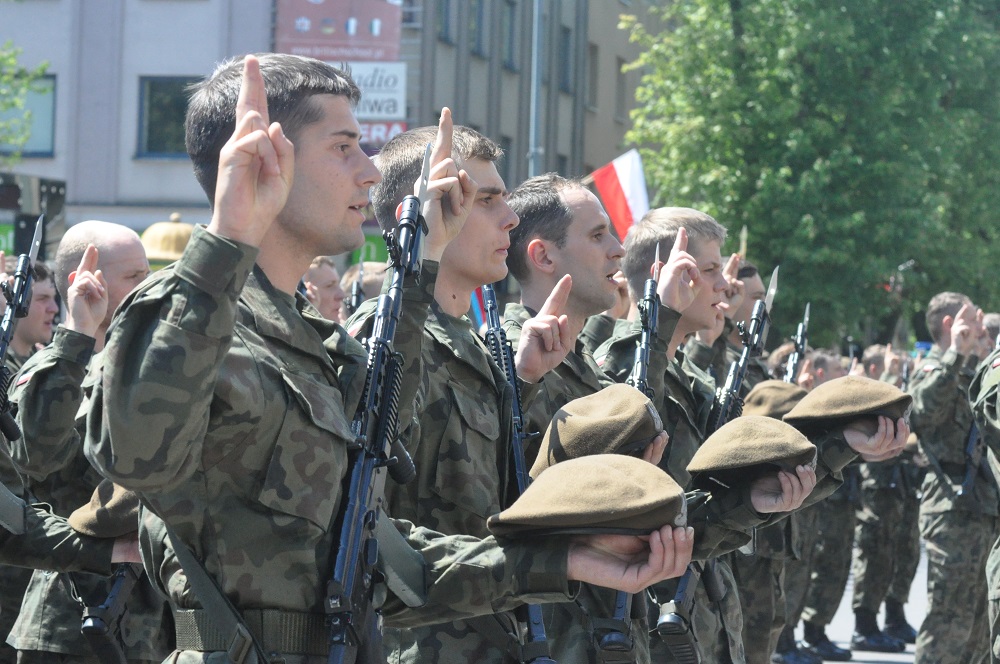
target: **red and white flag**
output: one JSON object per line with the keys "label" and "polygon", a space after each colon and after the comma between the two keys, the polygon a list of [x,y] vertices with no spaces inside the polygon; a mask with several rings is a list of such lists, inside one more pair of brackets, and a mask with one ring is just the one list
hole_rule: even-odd
{"label": "red and white flag", "polygon": [[649,203],[641,157],[637,149],[632,149],[591,174],[595,186],[607,212],[619,236],[623,241],[629,227],[649,210]]}

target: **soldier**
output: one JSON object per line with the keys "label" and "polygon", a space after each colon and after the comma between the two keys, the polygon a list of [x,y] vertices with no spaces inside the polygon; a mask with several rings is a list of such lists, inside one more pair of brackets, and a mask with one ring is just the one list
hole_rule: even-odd
{"label": "soldier", "polygon": [[[994,477],[1000,476],[1000,344],[979,366],[976,375],[970,387],[970,393],[975,415],[987,452],[987,460]],[[1000,536],[998,536],[989,552],[986,567],[986,578],[989,603],[988,610],[990,663],[1000,664]]]}
{"label": "soldier", "polygon": [[1000,502],[996,481],[987,464],[982,463],[982,442],[977,440],[970,455],[966,453],[973,418],[968,389],[979,361],[988,354],[992,341],[986,337],[981,313],[965,295],[946,291],[931,298],[925,317],[934,345],[912,377],[909,391],[914,400],[912,423],[929,466],[923,485],[919,520],[928,556],[928,609],[916,641],[916,663],[985,661],[989,652],[985,587],[982,583],[989,548],[997,537]]}
{"label": "soldier", "polygon": [[[854,588],[852,604],[855,614],[855,633],[851,641],[853,649],[878,651],[890,645],[878,628],[876,617],[883,599],[886,603],[886,622],[884,634],[905,643],[915,643],[916,632],[906,621],[903,609],[919,560],[919,531],[917,521],[919,502],[916,484],[910,479],[919,470],[913,465],[912,454],[885,462],[860,464],[859,506],[855,534],[856,555],[853,562]],[[867,376],[900,387],[900,359],[890,346],[874,345],[865,350],[861,363]]]}
{"label": "soldier", "polygon": [[[140,531],[144,564],[159,573],[156,584],[170,599],[178,620],[176,661],[221,660],[234,643],[247,643],[247,633],[256,637],[255,653],[292,664],[327,661],[325,590],[340,531],[332,526],[340,504],[353,416],[364,386],[366,354],[341,326],[316,316],[295,288],[314,256],[339,254],[360,247],[368,191],[381,177],[359,145],[360,129],[353,111],[361,92],[343,71],[316,60],[284,54],[264,54],[225,61],[194,93],[187,115],[187,145],[199,181],[215,205],[208,229],[196,228],[181,260],[157,274],[127,300],[108,341],[109,361],[94,398],[103,405],[88,412],[87,455],[116,483],[141,493],[145,504]],[[515,544],[441,535],[400,521],[397,526],[428,560],[428,602],[421,612],[405,613],[401,602],[391,597],[384,609],[392,619],[407,626],[481,613],[534,591],[551,600],[571,592],[573,579],[637,589],[673,571],[662,546],[665,529],[652,533],[646,556],[635,538]],[[476,184],[458,173],[450,157],[450,116],[445,112],[424,214],[429,228],[420,285],[408,279],[396,339],[405,359],[400,421],[408,422],[420,373],[421,330],[436,279],[437,261],[470,212]],[[230,617],[239,627],[229,634],[217,628],[221,617],[205,611],[208,589],[195,590],[170,541],[186,548],[233,606]],[[627,553],[640,554],[633,565],[622,559]],[[447,208],[437,202],[451,193]]]}
{"label": "soldier", "polygon": [[[65,232],[55,256],[57,285],[67,305],[65,323],[57,329],[52,344],[29,358],[9,390],[23,436],[12,444],[12,457],[27,479],[33,498],[51,505],[57,515],[66,516],[88,502],[102,478],[83,455],[84,417],[104,356],[100,354],[115,306],[150,272],[140,237],[132,230],[116,224],[91,220],[75,225]],[[90,649],[79,630],[65,627],[81,623],[80,600],[90,607],[102,604],[111,586],[106,579],[80,574],[55,575],[40,571],[34,573],[9,640],[19,651],[18,662],[74,661],[97,662],[98,657],[85,655]],[[124,624],[125,654],[130,661],[151,662],[160,660],[173,648],[168,610],[147,582],[136,585],[132,608]]]}
{"label": "soldier", "polygon": [[[690,483],[687,465],[707,435],[708,423],[715,395],[714,380],[690,364],[682,366],[684,355],[679,349],[684,340],[698,331],[716,326],[723,315],[729,282],[724,275],[721,246],[725,238],[725,229],[708,215],[687,208],[663,208],[649,212],[631,229],[626,239],[623,266],[633,301],[639,301],[657,244],[676,242],[694,258],[696,266],[690,273],[692,298],[680,314],[665,308],[661,308],[658,346],[650,361],[651,386],[657,396],[655,402],[671,438],[661,466],[683,487]],[[704,593],[697,601],[695,627],[705,661],[744,661],[741,633],[742,621],[738,598],[728,565],[718,564],[728,588],[720,609],[710,606]],[[623,381],[632,370],[635,345],[641,331],[635,322],[624,334],[618,334],[597,352],[597,363]],[[766,522],[768,517],[756,504],[748,509],[743,525],[747,531]],[[816,478],[811,470],[800,467],[796,477],[784,475],[783,481],[800,482],[811,490]],[[673,599],[674,588],[664,586],[656,589],[657,601],[662,604]],[[777,511],[786,511],[800,506],[800,502],[778,506]],[[661,645],[654,641],[652,647],[654,660]],[[663,325],[670,317],[676,321],[674,325]],[[737,546],[750,540],[748,535]],[[712,637],[725,633],[725,638]]]}
{"label": "soldier", "polygon": [[[13,377],[39,344],[48,344],[52,338],[54,319],[59,310],[54,280],[50,269],[44,262],[36,261],[33,266],[33,275],[31,301],[27,317],[17,319],[5,361],[9,377]],[[13,625],[26,588],[32,575],[31,568],[0,566],[0,606],[7,606],[7,611],[0,611],[0,638],[5,639],[0,645],[0,664],[13,664],[16,658],[16,651],[4,641]],[[9,490],[23,498],[27,497],[22,480],[7,454],[0,452],[0,480]],[[0,252],[0,265],[6,265],[6,273],[0,273],[0,280],[7,281],[7,274],[12,274],[16,268],[16,260],[4,261],[3,252]]]}
{"label": "soldier", "polygon": [[[363,270],[361,270],[362,263],[356,263],[349,266],[344,272],[341,282],[341,287],[345,293],[341,313],[343,322],[348,320],[363,302],[378,295],[382,284],[385,280],[387,267],[386,263],[375,261],[363,261]],[[357,284],[359,275],[362,275],[361,283]]]}

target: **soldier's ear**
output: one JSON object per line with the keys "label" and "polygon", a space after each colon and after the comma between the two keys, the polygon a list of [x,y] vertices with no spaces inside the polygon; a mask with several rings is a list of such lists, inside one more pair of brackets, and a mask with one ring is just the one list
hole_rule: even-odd
{"label": "soldier's ear", "polygon": [[555,266],[552,257],[549,252],[549,246],[547,242],[539,238],[534,238],[528,244],[526,248],[526,253],[527,261],[532,268],[541,272],[550,274],[554,272]]}

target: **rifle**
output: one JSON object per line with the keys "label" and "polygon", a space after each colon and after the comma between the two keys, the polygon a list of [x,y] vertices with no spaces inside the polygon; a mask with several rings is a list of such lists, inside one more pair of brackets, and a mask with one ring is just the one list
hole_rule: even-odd
{"label": "rifle", "polygon": [[[487,322],[486,343],[493,359],[502,370],[513,393],[512,405],[513,419],[510,448],[513,459],[518,496],[528,488],[531,481],[523,451],[526,437],[525,426],[514,356],[511,344],[502,328],[495,291],[491,283],[482,286]],[[518,620],[526,625],[526,638],[521,647],[522,661],[537,664],[556,664],[550,655],[541,608],[530,604],[517,609]]]}
{"label": "rifle", "polygon": [[794,344],[794,351],[789,355],[786,366],[784,382],[794,384],[797,378],[801,362],[805,356],[807,348],[808,329],[810,310],[810,303],[807,303],[804,314],[803,320],[798,325],[796,333],[791,339]]}
{"label": "rifle", "polygon": [[359,270],[356,279],[352,285],[350,299],[348,305],[349,314],[353,315],[365,300],[365,293],[362,286],[364,275],[364,262],[362,259],[358,264]]}
{"label": "rifle", "polygon": [[[5,358],[14,331],[15,319],[25,317],[28,313],[32,294],[33,266],[39,251],[42,237],[44,214],[38,218],[28,253],[19,255],[13,278],[13,284],[3,282],[0,287],[6,300],[6,307],[0,323],[0,358]],[[13,534],[24,534],[26,526],[25,502],[0,483],[0,525]],[[11,408],[7,390],[12,376],[7,366],[0,367],[0,431],[10,442],[19,439],[22,433],[10,412]],[[5,454],[9,457],[6,446],[2,446]]]}
{"label": "rifle", "polygon": [[119,564],[114,574],[112,587],[105,601],[97,607],[86,607],[82,617],[81,630],[91,648],[100,660],[109,664],[127,664],[125,653],[125,646],[121,632],[121,627],[127,613],[127,602],[135,585],[143,572],[141,565],[133,563]]}
{"label": "rifle", "polygon": [[[641,335],[635,351],[633,368],[626,382],[651,399],[655,396],[648,383],[648,371],[649,361],[658,326],[658,312],[660,301],[657,290],[660,271],[660,248],[657,242],[654,258],[652,277],[645,281],[643,298],[638,304],[641,326]],[[625,656],[633,651],[634,642],[630,632],[629,620],[633,599],[633,594],[618,590],[615,597],[615,608],[611,619],[593,619],[595,627],[607,630],[598,639],[598,651],[605,663],[616,661],[629,661]]]}
{"label": "rifle", "polygon": [[756,302],[748,325],[744,322],[736,323],[744,346],[739,359],[731,364],[725,385],[717,390],[715,403],[707,434],[711,434],[732,419],[739,416],[742,412],[743,400],[741,392],[742,384],[747,371],[750,359],[760,356],[763,351],[770,321],[770,312],[777,286],[778,267],[774,268],[765,299]]}
{"label": "rifle", "polygon": [[420,274],[420,232],[426,232],[426,224],[420,211],[421,201],[426,197],[432,145],[427,144],[417,194],[404,197],[396,235],[387,230],[383,233],[393,271],[390,286],[378,299],[372,335],[365,342],[368,352],[366,380],[360,404],[352,424],[355,440],[349,448],[349,483],[339,518],[340,536],[332,577],[328,583],[325,609],[330,626],[328,662],[340,664],[385,661],[381,645],[381,619],[375,605],[375,588],[382,580],[409,607],[421,606],[426,600],[423,558],[408,545],[383,512],[386,471],[399,483],[409,482],[415,475],[414,463],[396,436],[402,373],[402,358],[393,348],[396,326],[401,312],[404,277]]}
{"label": "rifle", "polygon": [[901,372],[901,381],[900,390],[907,391],[910,380],[911,368],[911,361],[906,361],[908,362],[903,362]]}

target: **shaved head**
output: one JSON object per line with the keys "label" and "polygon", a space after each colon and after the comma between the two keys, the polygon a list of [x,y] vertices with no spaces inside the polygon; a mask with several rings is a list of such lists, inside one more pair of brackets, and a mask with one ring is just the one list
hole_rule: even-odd
{"label": "shaved head", "polygon": [[149,274],[149,267],[144,248],[138,234],[127,226],[99,220],[87,220],[68,228],[61,240],[55,256],[55,275],[56,285],[64,302],[68,301],[67,292],[70,282],[70,275],[76,271],[88,245],[93,244],[98,250],[98,267],[107,281],[109,298],[108,321],[122,299]]}

